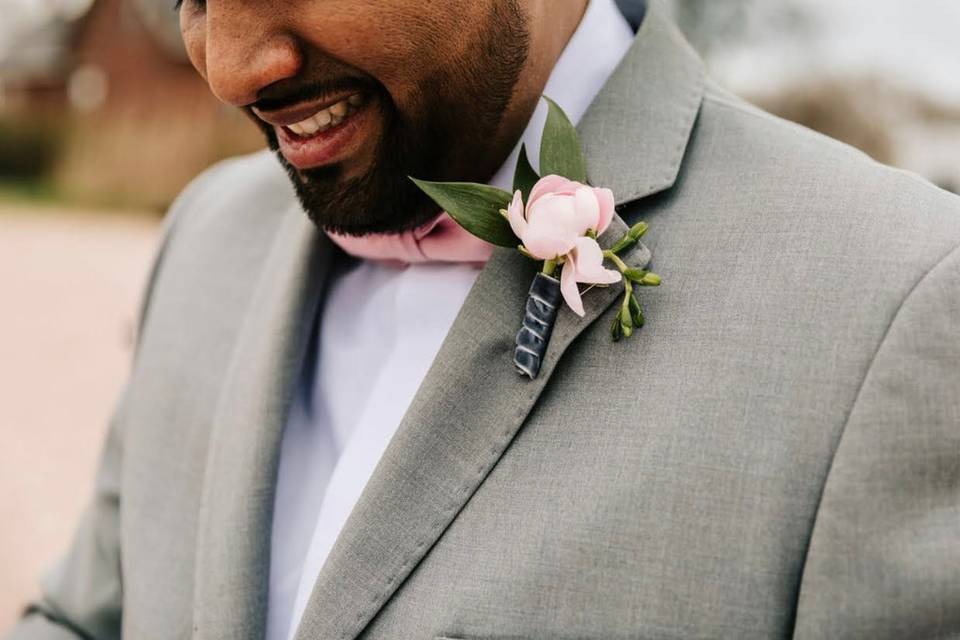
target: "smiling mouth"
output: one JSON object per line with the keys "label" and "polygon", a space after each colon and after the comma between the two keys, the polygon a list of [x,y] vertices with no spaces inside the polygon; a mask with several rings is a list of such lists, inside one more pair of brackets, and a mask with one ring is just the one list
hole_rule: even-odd
{"label": "smiling mouth", "polygon": [[316,168],[356,157],[373,137],[378,129],[375,118],[376,110],[370,108],[373,101],[372,95],[365,91],[354,92],[278,110],[266,111],[254,108],[254,113],[264,122],[274,128],[280,153],[294,167],[301,170]]}
{"label": "smiling mouth", "polygon": [[301,139],[309,139],[338,126],[358,112],[366,101],[366,96],[362,93],[355,93],[326,108],[317,111],[308,117],[297,122],[282,126],[287,132]]}

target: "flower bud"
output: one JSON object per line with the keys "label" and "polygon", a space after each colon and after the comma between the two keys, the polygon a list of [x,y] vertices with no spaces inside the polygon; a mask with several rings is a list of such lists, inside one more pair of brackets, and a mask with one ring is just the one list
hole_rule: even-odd
{"label": "flower bud", "polygon": [[629,308],[632,321],[634,327],[639,328],[643,327],[645,323],[645,319],[640,305],[635,295],[631,294],[629,302]]}
{"label": "flower bud", "polygon": [[613,322],[611,326],[611,336],[613,341],[617,342],[621,339],[623,334],[620,321],[620,314],[618,313],[614,318]]}
{"label": "flower bud", "polygon": [[640,239],[647,231],[649,227],[646,222],[639,222],[632,226],[628,233],[629,237],[635,241]]}
{"label": "flower bud", "polygon": [[621,312],[618,317],[621,330],[624,336],[628,338],[632,336],[634,325],[628,306],[625,305],[621,310]]}
{"label": "flower bud", "polygon": [[651,286],[653,287],[660,286],[661,280],[660,276],[654,273],[650,273],[648,272],[642,279],[639,283],[643,286]]}

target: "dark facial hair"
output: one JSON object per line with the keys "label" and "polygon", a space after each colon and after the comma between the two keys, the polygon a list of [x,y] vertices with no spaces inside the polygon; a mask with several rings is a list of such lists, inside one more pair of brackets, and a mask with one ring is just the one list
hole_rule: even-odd
{"label": "dark facial hair", "polygon": [[[409,176],[430,180],[486,181],[490,168],[471,166],[471,158],[489,157],[487,146],[495,137],[529,53],[529,35],[526,16],[516,0],[493,0],[489,23],[480,44],[463,65],[445,69],[420,85],[423,89],[417,97],[416,113],[402,113],[395,105],[386,89],[376,81],[367,81],[362,89],[377,97],[370,106],[380,109],[384,122],[384,131],[372,164],[364,175],[343,179],[338,165],[299,171],[282,156],[274,129],[256,118],[267,137],[269,147],[276,152],[292,181],[301,204],[312,221],[323,229],[342,234],[397,233],[421,226],[436,216],[441,210],[409,180]],[[320,92],[309,86],[293,91],[289,96],[253,106],[276,108],[302,101],[305,97]]]}

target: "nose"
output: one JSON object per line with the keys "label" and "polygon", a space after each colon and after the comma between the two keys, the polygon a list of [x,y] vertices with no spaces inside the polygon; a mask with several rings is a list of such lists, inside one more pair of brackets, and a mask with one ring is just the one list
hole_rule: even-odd
{"label": "nose", "polygon": [[230,3],[230,9],[211,10],[215,4],[221,7],[226,3],[207,3],[205,65],[207,80],[213,93],[223,102],[237,106],[246,106],[258,100],[258,92],[274,83],[298,75],[302,66],[302,55],[293,37],[272,21],[268,11],[250,10],[264,3]]}

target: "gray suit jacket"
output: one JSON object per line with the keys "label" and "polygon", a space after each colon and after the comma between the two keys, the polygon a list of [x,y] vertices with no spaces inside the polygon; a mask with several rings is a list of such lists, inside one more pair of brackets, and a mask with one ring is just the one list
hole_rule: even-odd
{"label": "gray suit jacket", "polygon": [[[648,325],[630,340],[612,345],[607,329],[617,308],[618,288],[596,289],[585,296],[586,318],[562,310],[541,375],[532,382],[513,373],[510,357],[533,265],[515,252],[499,250],[480,275],[422,386],[320,574],[297,638],[933,638],[960,637],[960,201],[909,174],[877,165],[857,151],[756,110],[715,87],[657,3],[653,5],[630,52],[581,123],[592,182],[615,190],[620,213],[605,243],[639,218],[652,224],[644,243],[625,258],[636,267],[651,263],[664,279],[663,288],[643,291]],[[139,638],[254,639],[264,633],[271,513],[281,427],[334,250],[303,216],[275,159],[259,155],[224,163],[197,180],[176,203],[148,295],[134,368],[110,431],[94,498],[70,551],[45,582],[45,595],[12,633],[16,639]]]}

